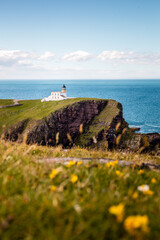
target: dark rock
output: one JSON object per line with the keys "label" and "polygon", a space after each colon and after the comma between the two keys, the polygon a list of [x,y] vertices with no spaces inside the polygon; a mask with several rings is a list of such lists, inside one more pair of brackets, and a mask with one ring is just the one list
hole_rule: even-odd
{"label": "dark rock", "polygon": [[140,131],[140,128],[138,127],[131,127],[130,129],[134,132]]}
{"label": "dark rock", "polygon": [[160,154],[160,134],[158,133],[149,133],[147,134],[143,134],[143,137],[146,137],[148,142],[148,145],[144,148],[143,152],[155,152],[159,154]]}
{"label": "dark rock", "polygon": [[6,140],[17,141],[19,137],[20,134],[23,133],[23,132],[25,129],[27,125],[28,121],[28,119],[24,119],[26,120],[21,121],[7,129],[4,135],[4,137]]}

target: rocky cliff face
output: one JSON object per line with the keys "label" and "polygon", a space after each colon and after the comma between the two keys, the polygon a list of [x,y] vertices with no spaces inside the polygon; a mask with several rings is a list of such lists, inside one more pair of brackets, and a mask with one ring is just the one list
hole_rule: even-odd
{"label": "rocky cliff face", "polygon": [[143,134],[137,133],[132,129],[128,127],[128,123],[123,118],[122,105],[114,100],[86,100],[77,102],[64,108],[52,113],[44,118],[33,122],[28,119],[21,121],[7,129],[4,135],[4,138],[12,141],[21,141],[25,140],[27,144],[49,145],[54,146],[61,143],[65,147],[72,146],[73,144],[88,147],[93,147],[124,150],[144,152],[155,152],[159,153],[160,145],[160,134],[156,133],[152,134]]}
{"label": "rocky cliff face", "polygon": [[83,128],[90,124],[94,117],[100,113],[105,107],[107,103],[108,102],[104,100],[98,101],[94,101],[88,100],[90,101],[85,101],[79,102],[71,106],[65,108],[52,114],[44,119],[36,123],[34,127],[32,128],[28,134],[27,140],[27,144],[31,144],[36,143],[43,145],[51,145],[53,146],[59,143],[66,147],[67,146],[72,144],[75,143],[77,138],[80,133],[80,126],[84,125],[83,126]]}
{"label": "rocky cliff face", "polygon": [[148,143],[146,147],[144,148],[144,152],[152,151],[153,152],[157,152],[155,153],[160,154],[160,134],[156,133],[151,133],[143,135],[147,138]]}

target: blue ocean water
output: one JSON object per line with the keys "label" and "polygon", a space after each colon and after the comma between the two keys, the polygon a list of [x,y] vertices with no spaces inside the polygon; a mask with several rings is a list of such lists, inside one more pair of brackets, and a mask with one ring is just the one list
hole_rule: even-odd
{"label": "blue ocean water", "polygon": [[0,81],[0,99],[41,99],[50,95],[51,91],[57,91],[61,90],[62,84],[65,84],[67,88],[67,95],[71,97],[91,97],[100,98],[115,99],[123,104],[123,113],[125,120],[129,123],[131,127],[140,127],[142,133],[156,132],[160,133],[160,80],[56,80],[50,80],[30,81],[32,80],[24,81],[16,81],[14,80],[10,81]]}

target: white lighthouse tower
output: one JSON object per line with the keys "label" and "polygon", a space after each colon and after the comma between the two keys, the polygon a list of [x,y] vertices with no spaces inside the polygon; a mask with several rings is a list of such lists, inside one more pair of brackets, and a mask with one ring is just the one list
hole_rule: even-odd
{"label": "white lighthouse tower", "polygon": [[63,84],[61,92],[61,96],[63,96],[67,98],[67,93],[65,84],[64,86]]}

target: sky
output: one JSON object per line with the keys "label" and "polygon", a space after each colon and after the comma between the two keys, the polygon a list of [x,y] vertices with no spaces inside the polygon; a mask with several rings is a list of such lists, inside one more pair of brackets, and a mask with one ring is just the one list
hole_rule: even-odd
{"label": "sky", "polygon": [[0,0],[0,79],[69,79],[160,79],[160,0],[26,0]]}

